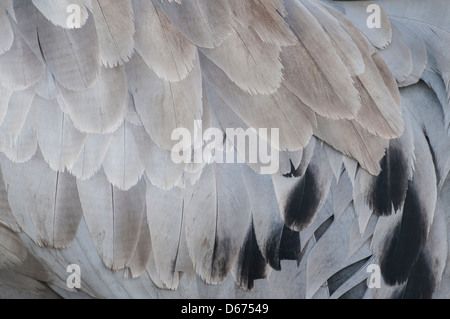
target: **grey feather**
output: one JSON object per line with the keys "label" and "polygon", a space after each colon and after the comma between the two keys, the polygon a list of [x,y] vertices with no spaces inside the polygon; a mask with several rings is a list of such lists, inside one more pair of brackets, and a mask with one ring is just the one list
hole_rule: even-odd
{"label": "grey feather", "polygon": [[[130,92],[133,96],[136,110],[146,130],[157,146],[165,150],[171,150],[177,143],[171,139],[173,131],[178,128],[187,128],[193,137],[194,123],[197,120],[201,120],[202,110],[202,85],[200,67],[197,57],[194,68],[186,79],[173,83],[160,79],[153,71],[149,69],[142,58],[136,54],[127,66],[127,74]],[[153,90],[147,90],[150,86]]]}
{"label": "grey feather", "polygon": [[188,1],[181,3],[181,1],[166,1],[152,0],[155,6],[159,5],[170,20],[187,39],[194,44],[201,47],[212,48],[220,45],[232,31],[232,20],[231,9],[226,0],[219,0],[212,3],[207,0],[200,0]]}
{"label": "grey feather", "polygon": [[397,28],[395,24],[391,24],[392,30],[392,40],[391,44],[384,49],[379,51],[381,54],[398,82],[402,82],[411,74],[413,65],[412,62],[412,54],[409,48],[405,43],[405,37],[401,31]]}
{"label": "grey feather", "polygon": [[280,139],[278,148],[281,150],[289,150],[294,151],[299,150],[309,143],[312,133],[312,124],[315,123],[315,114],[294,95],[283,86],[274,94],[269,96],[255,95],[253,96],[244,92],[229,79],[226,74],[205,57],[201,57],[201,61],[204,80],[208,82],[222,101],[226,103],[236,115],[250,127],[257,128],[279,128],[279,135]]}
{"label": "grey feather", "polygon": [[135,14],[136,35],[135,33],[136,50],[144,60],[149,67],[162,79],[175,82],[185,79],[194,66],[193,62],[196,57],[196,47],[185,38],[181,33],[169,20],[159,6],[155,6],[151,1],[143,0],[133,0],[132,3]]}
{"label": "grey feather", "polygon": [[[285,85],[291,91],[304,103],[310,107],[321,116],[337,119],[352,119],[359,110],[361,103],[356,89],[353,85],[350,71],[343,62],[333,46],[330,39],[314,16],[298,1],[287,1],[287,8],[289,12],[287,20],[300,41],[294,46],[284,48],[281,56],[285,69]],[[300,71],[304,76],[297,76]],[[316,89],[320,87],[320,92]]]}
{"label": "grey feather", "polygon": [[[10,142],[7,142],[1,146],[4,147],[3,151],[8,158],[15,163],[22,163],[26,162],[31,159],[36,152],[38,145],[37,138],[35,130],[35,118],[36,110],[33,108],[31,108],[26,116],[26,119],[19,131],[15,132],[10,132],[14,135],[10,135]],[[6,122],[17,119],[15,118],[9,118],[9,117],[4,119]],[[28,103],[26,99],[24,103]],[[2,128],[0,125],[0,131]],[[3,129],[7,128],[7,126]]]}
{"label": "grey feather", "polygon": [[83,133],[100,134],[107,134],[116,131],[121,125],[125,119],[127,107],[127,89],[125,69],[122,65],[114,68],[110,68],[100,67],[97,80],[89,88],[79,91],[73,91],[60,86],[60,92],[66,108],[76,128]]}
{"label": "grey feather", "polygon": [[15,90],[28,88],[39,81],[44,74],[44,69],[43,65],[33,52],[17,29],[17,28],[13,23],[14,40],[11,47],[7,52],[0,55],[0,82],[4,87]]}
{"label": "grey feather", "polygon": [[388,140],[386,140],[371,134],[355,121],[345,120],[332,121],[322,117],[318,117],[318,126],[314,130],[314,134],[319,138],[323,140],[345,155],[356,159],[361,165],[365,169],[370,173],[376,175],[380,172],[379,162],[384,155],[386,146],[388,145]]}
{"label": "grey feather", "polygon": [[0,223],[0,236],[1,240],[0,249],[0,269],[4,269],[6,266],[11,268],[18,264],[22,263],[27,257],[27,249],[23,243],[18,235],[8,227],[2,223]]}
{"label": "grey feather", "polygon": [[[68,247],[72,242],[76,234],[81,218],[82,213],[76,190],[75,179],[70,175],[64,172],[59,173],[52,170],[47,165],[39,152],[31,160],[24,164],[16,165],[6,162],[8,160],[2,162],[3,172],[5,172],[5,168],[9,167],[8,175],[5,180],[8,188],[8,196],[11,202],[16,198],[20,198],[20,194],[24,194],[24,202],[11,205],[14,214],[19,221],[30,216],[36,232],[36,237],[35,239],[38,244],[51,247],[62,248]],[[18,188],[9,183],[19,178],[23,178],[23,188]],[[31,226],[28,221],[24,225]],[[15,210],[20,207],[20,210]]]}
{"label": "grey feather", "polygon": [[183,224],[185,217],[184,207],[183,190],[178,188],[167,191],[157,188],[147,181],[147,191],[146,195],[147,201],[147,215],[150,232],[156,271],[163,286],[169,289],[177,289],[179,284],[180,278],[177,267],[177,258],[182,255],[180,250],[184,248],[179,244],[185,235]]}
{"label": "grey feather", "polygon": [[101,168],[110,144],[112,140],[112,134],[107,135],[95,134],[88,134],[78,157],[73,165],[69,170],[73,174],[79,179],[84,180],[88,179],[95,175]]}
{"label": "grey feather", "polygon": [[269,43],[277,45],[290,45],[295,43],[296,39],[285,20],[283,19],[287,14],[283,2],[279,0],[253,0],[244,2],[235,0],[229,0],[228,3],[229,3],[235,18],[242,26],[252,28],[263,41]]}
{"label": "grey feather", "polygon": [[152,249],[151,239],[150,235],[149,226],[147,219],[147,214],[144,213],[142,216],[141,227],[139,231],[139,235],[137,244],[132,256],[127,266],[130,271],[132,278],[136,279],[140,277],[145,273],[148,263]]}
{"label": "grey feather", "polygon": [[133,19],[133,9],[131,4],[131,0],[92,0],[92,10],[98,38],[100,59],[103,65],[109,68],[127,63],[133,54],[135,42],[133,37],[135,32],[135,27]]}
{"label": "grey feather", "polygon": [[[279,57],[281,49],[279,45],[264,42],[253,30],[238,25],[233,28],[233,32],[216,48],[210,49],[202,49],[203,53],[222,70],[226,73],[226,75],[244,91],[251,94],[272,94],[279,88],[283,78],[282,69],[282,65]],[[233,60],[228,59],[230,55],[234,56]]]}
{"label": "grey feather", "polygon": [[80,197],[81,205],[83,209],[83,214],[95,245],[106,266],[111,269],[118,270],[122,269],[128,265],[133,256],[139,237],[139,231],[141,227],[142,217],[145,212],[145,182],[142,180],[134,187],[127,191],[122,191],[112,186],[107,180],[102,170],[89,180],[85,181],[77,180],[77,186]]}
{"label": "grey feather", "polygon": [[418,36],[416,32],[402,23],[398,22],[393,23],[404,35],[405,44],[408,46],[411,53],[412,61],[412,70],[409,76],[403,81],[399,83],[400,87],[408,86],[417,83],[422,76],[428,62],[427,52],[425,44],[423,40]]}
{"label": "grey feather", "polygon": [[8,103],[8,108],[6,114],[0,127],[0,148],[4,149],[7,147],[14,148],[14,146],[17,142],[19,136],[29,116],[30,110],[34,97],[34,92],[31,88],[21,91],[15,91],[11,96]]}
{"label": "grey feather", "polygon": [[[79,29],[65,29],[57,28],[38,12],[36,20],[35,33],[37,28],[38,43],[44,59],[56,80],[61,86],[69,90],[82,90],[91,87],[97,79],[100,67],[99,54],[99,47],[98,40],[96,36],[95,27],[93,19],[89,18],[85,25]],[[82,65],[77,61],[83,61]]]}
{"label": "grey feather", "polygon": [[171,151],[161,150],[152,140],[143,127],[137,127],[131,124],[131,129],[136,143],[141,163],[145,164],[145,173],[151,183],[152,184],[163,190],[169,190],[180,184],[184,173],[185,163],[177,164],[173,162]]}
{"label": "grey feather", "polygon": [[33,110],[36,114],[35,119],[36,134],[39,144],[40,149],[46,161],[53,170],[58,171],[64,171],[65,168],[71,169],[79,156],[85,141],[86,135],[78,131],[74,126],[68,114],[63,113],[57,101],[56,100],[48,101],[38,96],[36,96],[33,102]]}
{"label": "grey feather", "polygon": [[417,85],[402,89],[401,93],[404,99],[410,100],[409,107],[414,117],[420,124],[423,130],[426,135],[433,152],[433,159],[435,163],[438,174],[438,187],[442,186],[450,170],[450,139],[443,120],[444,116],[441,105],[432,91],[422,82]]}
{"label": "grey feather", "polygon": [[125,122],[113,135],[103,162],[103,168],[109,182],[116,187],[125,191],[136,185],[143,175],[145,167],[143,162],[141,160],[138,149],[138,144],[136,143],[132,128],[133,125]]}
{"label": "grey feather", "polygon": [[251,215],[249,202],[238,164],[210,164],[205,167],[198,183],[185,191],[185,218],[186,222],[185,226],[187,243],[190,255],[197,273],[206,283],[220,283],[225,279],[237,257],[241,246],[244,241],[250,222]]}

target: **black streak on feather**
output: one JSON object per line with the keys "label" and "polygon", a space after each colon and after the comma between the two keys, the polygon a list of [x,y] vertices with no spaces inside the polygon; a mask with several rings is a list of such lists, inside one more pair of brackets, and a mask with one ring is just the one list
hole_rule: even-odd
{"label": "black streak on feather", "polygon": [[[328,288],[331,296],[341,285],[342,285],[349,279],[359,270],[366,264],[369,259],[369,257],[366,258],[361,260],[351,265],[346,267],[335,274],[328,279],[327,284],[328,282]],[[363,281],[365,285],[365,288],[367,288],[367,285],[364,279]],[[362,294],[364,294],[365,290],[364,291]]]}
{"label": "black streak on feather", "polygon": [[436,281],[433,275],[432,270],[426,258],[422,252],[412,270],[403,294],[401,299],[431,299],[436,286]]}
{"label": "black streak on feather", "polygon": [[287,178],[300,177],[300,168],[295,168],[295,167],[291,160],[290,161],[290,166],[291,168],[290,173],[283,175],[283,176]]}
{"label": "black streak on feather", "polygon": [[404,202],[408,185],[408,162],[402,151],[394,147],[390,147],[380,164],[382,171],[377,177],[374,177],[374,182],[366,199],[368,204],[378,216],[386,216],[391,215],[393,206],[396,212]]}
{"label": "black streak on feather", "polygon": [[296,260],[299,264],[302,256],[301,249],[299,232],[294,231],[285,226],[282,233],[281,241],[279,251],[279,260]]}
{"label": "black streak on feather", "polygon": [[314,233],[314,234],[316,241],[318,241],[328,229],[330,227],[334,220],[334,215],[331,215],[326,221],[320,225]]}
{"label": "black streak on feather", "polygon": [[441,175],[438,170],[438,162],[435,151],[431,144],[430,139],[426,132],[424,131],[423,133],[427,142],[428,147],[433,160],[434,165],[435,173],[438,178],[438,183],[440,183],[440,179]]}
{"label": "black streak on feather", "polygon": [[212,260],[212,271],[211,278],[220,282],[224,280],[229,273],[232,265],[232,260],[230,260],[230,253],[232,245],[230,238],[223,238],[215,242]]}
{"label": "black streak on feather", "polygon": [[417,196],[417,192],[412,182],[410,182],[407,193],[401,222],[394,228],[391,240],[387,240],[380,258],[380,265],[382,274],[387,284],[392,285],[403,283],[407,280],[423,246],[426,238],[426,228],[422,214],[422,209],[421,204]]}
{"label": "black streak on feather", "polygon": [[245,290],[249,290],[253,289],[254,285],[254,280],[266,278],[267,276],[266,266],[267,266],[266,262],[259,249],[256,238],[254,228],[252,223],[247,234],[242,248],[239,255],[238,274],[238,281],[241,287]]}
{"label": "black streak on feather", "polygon": [[357,299],[362,299],[368,288],[367,287],[367,282],[364,280],[341,296],[339,299],[350,299],[354,300]]}
{"label": "black streak on feather", "polygon": [[282,237],[283,228],[277,226],[271,231],[271,235],[269,241],[268,239],[264,248],[267,263],[274,269],[276,270],[280,270],[281,269],[280,260],[280,248]]}
{"label": "black streak on feather", "polygon": [[294,228],[298,230],[302,230],[308,226],[312,221],[317,213],[320,200],[321,197],[319,193],[320,191],[318,187],[315,174],[312,168],[309,166],[305,173],[288,196],[285,212],[285,224],[289,227]]}

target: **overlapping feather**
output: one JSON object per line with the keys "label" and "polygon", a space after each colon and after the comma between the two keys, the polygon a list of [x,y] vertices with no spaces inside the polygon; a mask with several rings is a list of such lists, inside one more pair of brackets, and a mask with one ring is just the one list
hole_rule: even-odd
{"label": "overlapping feather", "polygon": [[[448,179],[448,60],[437,37],[444,37],[449,23],[444,11],[432,22],[429,9],[421,12],[416,1],[407,7],[412,19],[399,11],[405,0],[383,4],[381,29],[366,29],[367,2],[334,4],[349,17],[312,0],[191,1],[77,0],[71,3],[81,7],[81,29],[67,29],[67,0],[50,7],[45,1],[0,1],[0,24],[6,32],[0,38],[0,129],[1,163],[5,188],[0,199],[7,197],[12,210],[0,214],[0,226],[7,245],[19,238],[13,231],[23,231],[22,239],[35,255],[46,257],[58,278],[42,276],[17,268],[21,275],[13,281],[38,293],[44,289],[39,280],[64,296],[64,267],[74,253],[89,273],[83,281],[83,291],[92,296],[175,296],[177,292],[164,292],[155,288],[178,289],[181,294],[205,296],[239,295],[231,278],[244,290],[261,289],[261,295],[268,295],[267,283],[273,285],[272,293],[281,293],[280,286],[292,288],[294,282],[302,285],[301,297],[361,297],[365,291],[366,266],[371,260],[370,242],[375,231],[372,247],[388,284],[402,284],[406,295],[419,285],[417,273],[434,258],[440,262],[430,270],[430,288],[422,286],[425,297],[439,283],[443,269],[445,245],[432,249],[445,231],[432,222],[438,195]],[[280,151],[280,168],[275,176],[257,175],[259,165],[206,163],[176,165],[171,161],[172,131],[182,126],[193,133],[195,120],[203,120],[206,128],[279,128],[281,141],[267,146]],[[365,196],[377,174],[382,179],[396,168],[389,166],[396,150],[401,150],[405,164],[401,187],[390,180],[386,202],[400,212],[388,217],[374,216]],[[409,86],[423,78],[435,92],[435,97],[422,83],[403,91],[415,121],[412,129],[403,121],[397,85]],[[398,239],[400,249],[413,246],[412,253],[398,268],[395,264],[402,252],[393,250],[389,238]],[[225,292],[206,288],[202,282],[187,282],[184,272],[191,276],[195,271],[207,284],[224,282]],[[112,273],[95,274],[102,264],[139,280],[125,282]],[[289,270],[300,277],[288,284],[285,276],[269,270]],[[408,236],[396,226],[404,222],[412,231]],[[434,34],[416,22],[425,20]],[[21,250],[18,257],[12,263],[26,259]],[[433,110],[428,112],[422,105],[431,103]],[[55,248],[37,248],[32,242]],[[110,280],[115,286],[102,289]],[[433,125],[442,116],[443,125]],[[216,152],[231,151],[221,146]]]}

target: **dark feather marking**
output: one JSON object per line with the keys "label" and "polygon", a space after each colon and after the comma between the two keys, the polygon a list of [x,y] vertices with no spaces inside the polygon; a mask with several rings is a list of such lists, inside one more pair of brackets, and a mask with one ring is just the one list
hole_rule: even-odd
{"label": "dark feather marking", "polygon": [[425,131],[423,131],[425,138],[427,142],[428,147],[430,151],[434,165],[433,164],[435,172],[437,179],[439,180],[436,182],[440,183],[440,181],[441,175],[438,170],[438,162],[434,148],[433,148],[429,137]]}
{"label": "dark feather marking", "polygon": [[272,268],[276,270],[280,270],[281,269],[280,260],[280,247],[282,238],[283,228],[277,226],[273,228],[270,238],[266,243],[266,245],[264,248],[265,254],[267,259],[266,261]]}
{"label": "dark feather marking", "polygon": [[427,236],[425,222],[422,216],[422,208],[414,184],[410,181],[407,193],[401,222],[396,226],[393,232],[391,240],[387,241],[380,257],[380,265],[382,274],[387,284],[392,285],[403,283],[407,280],[416,261]]}
{"label": "dark feather marking", "polygon": [[291,169],[289,173],[282,175],[287,178],[300,177],[298,168],[295,168],[291,160],[290,161],[290,165]]}
{"label": "dark feather marking", "polygon": [[280,246],[279,251],[279,260],[295,260],[299,263],[301,259],[302,254],[301,249],[299,232],[294,231],[289,228],[285,226],[284,227],[282,234]]}
{"label": "dark feather marking", "polygon": [[318,227],[314,234],[316,240],[317,242],[331,225],[333,223],[334,219],[334,215],[332,215],[324,222]]}
{"label": "dark feather marking", "polygon": [[[335,274],[328,279],[328,288],[331,296],[342,284],[343,284],[353,275],[364,266],[369,259],[371,257],[367,257],[367,258],[361,260],[346,267]],[[366,287],[367,289],[367,285],[366,283]]]}
{"label": "dark feather marking", "polygon": [[315,172],[313,170],[310,165],[289,195],[287,201],[285,212],[285,222],[288,227],[294,227],[301,230],[307,227],[313,220],[317,212],[321,196],[319,188],[317,184]]}
{"label": "dark feather marking", "polygon": [[252,222],[239,255],[238,272],[238,276],[237,280],[242,288],[245,290],[249,290],[253,289],[254,285],[254,280],[266,278],[267,276],[267,263],[262,255],[257,242],[253,225],[253,222]]}
{"label": "dark feather marking", "polygon": [[382,170],[378,177],[374,177],[373,185],[372,185],[366,198],[369,207],[373,209],[375,214],[379,216],[387,216],[392,214],[392,205],[396,211],[401,207],[405,200],[408,184],[408,162],[403,152],[395,147],[388,147],[387,153],[380,164]]}
{"label": "dark feather marking", "polygon": [[366,280],[363,280],[363,281],[348,291],[339,298],[340,299],[362,299],[367,290],[368,289]]}
{"label": "dark feather marking", "polygon": [[436,287],[436,281],[433,275],[432,269],[427,260],[423,252],[419,256],[415,265],[411,272],[406,286],[402,295],[402,299],[431,299],[434,291]]}
{"label": "dark feather marking", "polygon": [[231,242],[232,242],[230,238],[224,238],[220,240],[216,239],[214,246],[212,261],[212,267],[211,272],[212,270],[211,278],[221,281],[225,279],[229,273],[232,265],[232,260],[230,260],[230,254],[232,245]]}

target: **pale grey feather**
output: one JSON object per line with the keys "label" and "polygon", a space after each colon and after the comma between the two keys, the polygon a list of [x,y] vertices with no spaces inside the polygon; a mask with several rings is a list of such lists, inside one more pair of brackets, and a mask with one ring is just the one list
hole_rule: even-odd
{"label": "pale grey feather", "polygon": [[6,114],[0,127],[0,148],[4,149],[7,147],[13,148],[16,143],[24,125],[29,116],[31,105],[35,95],[33,90],[30,88],[22,91],[14,91],[9,100]]}
{"label": "pale grey feather", "polygon": [[212,2],[204,0],[185,1],[181,6],[181,1],[166,1],[152,0],[155,6],[159,5],[170,20],[185,37],[194,44],[201,47],[212,48],[220,45],[232,31],[233,20],[231,13],[231,9],[226,0],[220,0]]}
{"label": "pale grey feather", "polygon": [[[203,73],[203,79],[208,82],[213,90],[214,90],[218,100],[222,100],[236,115],[250,127],[257,128],[279,128],[279,150],[288,150],[293,151],[300,150],[309,143],[312,133],[312,124],[315,123],[315,114],[285,87],[281,87],[276,93],[269,96],[255,95],[253,96],[244,92],[227,77],[226,74],[205,57],[201,57]],[[210,103],[212,98],[209,95]]]}
{"label": "pale grey feather", "polygon": [[[84,27],[79,29],[67,29],[57,28],[43,16],[39,13],[36,13],[35,25],[29,25],[31,41],[38,41],[34,46],[38,45],[37,52],[42,52],[43,57],[56,80],[61,86],[69,90],[82,90],[91,87],[97,79],[100,67],[99,58],[99,46],[93,19],[89,18]],[[78,61],[84,61],[80,64]],[[38,38],[32,38],[37,36]]]}
{"label": "pale grey feather", "polygon": [[[21,128],[19,133],[17,133],[12,138],[10,135],[10,143],[7,142],[1,146],[4,147],[3,151],[8,158],[15,163],[22,163],[26,162],[31,159],[36,152],[38,145],[37,137],[35,130],[35,118],[36,110],[33,108],[31,108],[26,116],[26,119]],[[8,118],[7,121],[12,119]]]}
{"label": "pale grey feather", "polygon": [[4,87],[15,90],[25,89],[38,82],[44,74],[44,68],[42,63],[36,56],[18,31],[16,26],[13,24],[14,35],[13,36],[14,40],[10,49],[6,52],[0,55],[0,82]]}
{"label": "pale grey feather", "polygon": [[140,277],[145,273],[148,263],[152,249],[151,240],[149,229],[149,225],[147,219],[147,214],[142,215],[141,227],[139,231],[139,236],[138,240],[137,245],[134,251],[131,259],[127,265],[127,269],[129,269],[131,278],[136,279]]}
{"label": "pale grey feather", "polygon": [[55,100],[47,101],[37,95],[32,103],[33,111],[36,114],[35,119],[36,134],[39,144],[40,149],[46,161],[53,170],[58,171],[64,171],[66,168],[71,169],[75,163],[81,152],[87,135],[79,132],[74,126],[68,114],[63,113],[57,101]]}
{"label": "pale grey feather", "polygon": [[79,179],[84,180],[88,179],[95,175],[102,167],[103,162],[112,140],[112,134],[107,135],[95,134],[88,134],[79,156],[73,165],[69,170],[73,174]]}
{"label": "pale grey feather", "polygon": [[134,187],[127,191],[122,191],[110,184],[102,170],[89,180],[85,181],[77,180],[77,185],[84,216],[96,248],[106,266],[111,269],[118,270],[122,269],[128,265],[132,257],[139,239],[139,231],[141,227],[142,217],[145,212],[145,182],[142,180]]}
{"label": "pale grey feather", "polygon": [[185,190],[185,226],[187,245],[196,273],[207,283],[220,283],[225,279],[236,259],[250,224],[251,213],[249,201],[245,193],[245,188],[238,164],[210,164],[205,167],[198,183],[194,186]]}
{"label": "pale grey feather", "polygon": [[402,82],[411,74],[413,66],[412,61],[412,54],[409,48],[405,43],[405,37],[395,24],[391,24],[392,30],[392,39],[391,44],[384,49],[379,51],[387,64],[388,64],[389,68],[396,78],[397,82]]}
{"label": "pale grey feather", "polygon": [[135,14],[136,35],[135,33],[136,50],[151,69],[162,79],[175,82],[185,79],[194,66],[193,62],[196,57],[196,47],[185,38],[181,33],[168,19],[160,7],[154,5],[153,2],[145,0],[133,0],[132,3]]}
{"label": "pale grey feather", "polygon": [[127,87],[125,70],[124,66],[120,66],[113,68],[109,68],[101,67],[95,83],[87,89],[79,91],[75,91],[67,89],[61,86],[59,88],[66,108],[76,128],[83,133],[100,134],[105,134],[112,133],[118,129],[125,119],[127,107]]}
{"label": "pale grey feather", "polygon": [[3,269],[7,267],[11,268],[18,264],[22,263],[27,257],[27,249],[17,234],[3,223],[0,223],[0,236],[1,240],[0,249],[0,269]]}
{"label": "pale grey feather", "polygon": [[[153,71],[149,69],[142,58],[136,54],[127,66],[127,74],[130,92],[133,96],[136,110],[146,130],[157,146],[165,150],[170,150],[178,143],[171,139],[173,131],[178,128],[185,128],[189,130],[193,136],[194,125],[196,120],[201,120],[202,110],[202,89],[201,72],[198,57],[196,59],[194,68],[186,79],[178,82],[172,83],[159,78]],[[148,90],[149,86],[153,89]]]}
{"label": "pale grey feather", "polygon": [[229,0],[228,2],[231,8],[235,18],[242,26],[252,28],[263,41],[269,43],[277,45],[290,45],[295,43],[296,39],[294,35],[286,22],[283,18],[287,15],[283,2],[279,0],[255,0],[247,1]]}
{"label": "pale grey feather", "polygon": [[394,24],[404,35],[404,40],[406,45],[408,46],[411,53],[412,63],[412,70],[409,76],[403,81],[399,83],[399,87],[409,86],[418,82],[422,76],[428,62],[427,52],[425,44],[423,40],[419,37],[415,31],[400,22],[395,22]]}
{"label": "pale grey feather", "polygon": [[[147,182],[147,191],[146,195],[147,201],[147,216],[149,225],[155,265],[157,274],[162,284],[169,289],[174,289],[178,288],[180,277],[177,267],[177,259],[181,254],[180,249],[182,249],[180,243],[185,234],[182,227],[185,217],[184,207],[183,190],[179,188],[175,188],[169,191],[160,189]],[[162,211],[166,213],[161,214]]]}
{"label": "pale grey feather", "polygon": [[151,183],[152,184],[163,190],[169,190],[180,184],[184,173],[185,163],[178,164],[174,163],[172,157],[172,152],[160,149],[152,140],[143,127],[138,127],[131,124],[131,129],[137,146],[137,150],[141,161],[145,167],[145,174]]}
{"label": "pale grey feather", "polygon": [[[285,85],[291,91],[304,103],[320,115],[336,119],[352,119],[357,113],[361,105],[357,90],[354,86],[350,71],[343,62],[333,46],[329,37],[314,16],[299,1],[287,1],[287,7],[289,14],[287,20],[297,37],[299,42],[294,46],[283,48],[281,56],[285,69]],[[304,76],[297,76],[300,72]]]}
{"label": "pale grey feather", "polygon": [[[24,164],[16,165],[3,161],[2,165],[4,173],[6,167],[9,167],[6,183],[8,188],[8,196],[11,202],[24,195],[23,202],[15,204],[11,206],[13,213],[18,221],[24,218],[29,219],[24,225],[31,226],[29,216],[35,229],[36,235],[35,239],[38,244],[51,247],[64,248],[70,245],[76,234],[82,213],[77,194],[76,189],[75,179],[67,173],[59,173],[52,170],[47,165],[39,152],[31,160]],[[23,183],[22,188],[18,188],[10,182],[19,178],[23,179]]]}
{"label": "pale grey feather", "polygon": [[408,100],[409,109],[415,119],[421,126],[427,138],[433,153],[433,159],[435,163],[438,174],[438,186],[441,188],[450,170],[450,138],[445,127],[444,120],[444,115],[440,104],[433,92],[422,82],[414,86],[402,89],[401,92],[403,98]]}
{"label": "pale grey feather", "polygon": [[105,67],[111,68],[128,62],[133,54],[135,44],[134,39],[135,27],[133,19],[133,9],[131,4],[131,0],[92,0],[92,11],[98,38],[100,60]]}
{"label": "pale grey feather", "polygon": [[103,168],[109,182],[116,187],[125,191],[136,185],[143,175],[145,167],[139,154],[138,145],[133,134],[132,124],[125,122],[113,135],[103,162]]}
{"label": "pale grey feather", "polygon": [[[263,42],[253,30],[238,25],[233,28],[233,32],[216,48],[208,49],[205,48],[201,51],[222,70],[223,70],[230,79],[244,91],[253,95],[258,94],[272,94],[279,88],[283,78],[282,69],[282,65],[279,58],[281,49],[279,45]],[[233,60],[228,59],[230,55],[233,55]]]}

